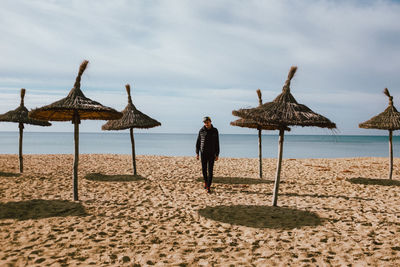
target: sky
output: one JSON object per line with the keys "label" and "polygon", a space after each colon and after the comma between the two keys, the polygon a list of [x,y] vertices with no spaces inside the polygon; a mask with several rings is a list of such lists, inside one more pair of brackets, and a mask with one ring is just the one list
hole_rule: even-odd
{"label": "sky", "polygon": [[[125,84],[131,84],[134,103],[137,109],[161,122],[162,126],[137,132],[164,133],[197,133],[202,124],[202,116],[210,116],[221,134],[256,134],[255,130],[230,126],[229,122],[238,119],[231,114],[234,109],[254,107],[258,105],[256,90],[261,89],[264,102],[272,101],[281,91],[291,65],[299,66],[291,84],[291,91],[298,102],[327,117],[338,125],[337,131],[308,127],[294,127],[290,134],[339,134],[386,135],[388,131],[359,129],[358,124],[383,111],[387,107],[388,99],[382,92],[386,86],[393,96],[395,107],[400,103],[400,2],[384,0],[377,1],[277,0],[254,1],[235,0],[201,1],[170,0],[166,1],[78,0],[65,1],[41,0],[5,0],[0,3],[0,114],[18,107],[20,88],[26,88],[25,106],[30,109],[50,104],[66,96],[73,86],[80,63],[85,59],[89,60],[89,65],[82,78],[81,89],[87,97],[117,110],[123,110],[127,103]],[[25,126],[26,131],[49,131],[68,132],[74,130],[71,122],[54,122],[52,127]],[[100,132],[105,121],[82,121],[80,130],[84,132]],[[18,131],[16,123],[0,123],[0,131]],[[264,133],[278,134],[272,131]]]}

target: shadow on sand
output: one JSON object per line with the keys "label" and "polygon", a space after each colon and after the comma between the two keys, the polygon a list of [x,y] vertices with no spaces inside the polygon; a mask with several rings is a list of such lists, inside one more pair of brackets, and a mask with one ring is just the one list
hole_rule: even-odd
{"label": "shadow on sand", "polygon": [[134,181],[145,180],[145,178],[141,176],[137,175],[136,176],[132,175],[109,175],[98,173],[90,173],[85,176],[86,179],[94,181],[114,182],[129,182]]}
{"label": "shadow on sand", "polygon": [[[352,197],[340,195],[333,195],[313,194],[307,194],[289,193],[279,193],[279,196],[298,197],[304,197],[323,198],[341,198],[347,200],[355,199],[358,200],[370,201],[374,199],[370,198],[354,197]],[[244,193],[249,194],[253,194],[268,195],[272,196],[273,195],[272,192],[268,193],[255,192],[242,190],[241,192]]]}
{"label": "shadow on sand", "polygon": [[204,217],[210,219],[221,222],[235,225],[239,225],[256,228],[287,229],[299,228],[305,226],[317,226],[322,224],[322,220],[316,213],[301,210],[282,207],[265,206],[245,205],[237,205],[233,206],[221,206],[211,207],[209,206],[203,209],[199,210],[199,214]]}
{"label": "shadow on sand", "polygon": [[88,215],[87,214],[84,208],[80,203],[67,201],[68,200],[51,200],[33,199],[33,200],[13,202],[0,203],[0,219],[15,219],[19,220],[38,219],[53,217],[82,216]]}
{"label": "shadow on sand", "polygon": [[357,178],[348,178],[347,181],[354,184],[374,185],[391,186],[400,186],[400,181],[398,180],[381,179],[365,178],[359,177]]}
{"label": "shadow on sand", "polygon": [[[222,184],[272,184],[275,182],[271,180],[266,180],[257,178],[253,178],[233,177],[213,177],[212,181],[213,183]],[[204,181],[203,177],[201,177],[197,179],[197,181],[202,182]]]}
{"label": "shadow on sand", "polygon": [[0,177],[18,177],[22,175],[19,173],[3,172],[0,171]]}

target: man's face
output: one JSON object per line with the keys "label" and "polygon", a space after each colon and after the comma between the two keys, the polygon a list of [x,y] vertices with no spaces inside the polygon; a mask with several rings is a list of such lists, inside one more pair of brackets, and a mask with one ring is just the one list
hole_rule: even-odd
{"label": "man's face", "polygon": [[204,126],[208,129],[212,128],[211,127],[211,121],[210,120],[206,120],[204,123]]}

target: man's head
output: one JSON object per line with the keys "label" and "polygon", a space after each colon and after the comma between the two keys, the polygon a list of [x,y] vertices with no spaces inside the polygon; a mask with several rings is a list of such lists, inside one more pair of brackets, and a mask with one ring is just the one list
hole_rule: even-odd
{"label": "man's head", "polygon": [[212,128],[211,127],[211,118],[207,116],[203,118],[203,122],[205,127],[208,129]]}

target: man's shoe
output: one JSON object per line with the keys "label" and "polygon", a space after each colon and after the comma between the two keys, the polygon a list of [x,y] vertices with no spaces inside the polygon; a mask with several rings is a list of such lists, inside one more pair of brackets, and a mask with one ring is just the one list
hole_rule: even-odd
{"label": "man's shoe", "polygon": [[207,187],[207,193],[211,193],[211,191],[210,187]]}
{"label": "man's shoe", "polygon": [[207,189],[207,183],[205,183],[204,188],[205,189]]}

